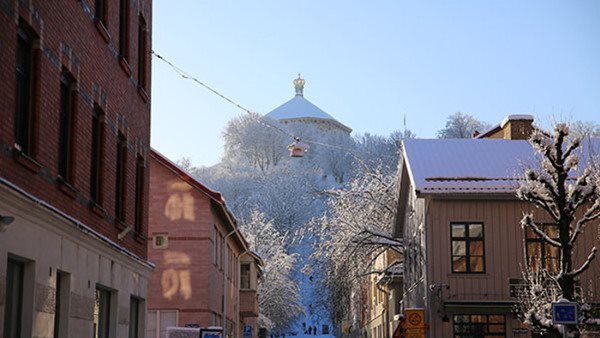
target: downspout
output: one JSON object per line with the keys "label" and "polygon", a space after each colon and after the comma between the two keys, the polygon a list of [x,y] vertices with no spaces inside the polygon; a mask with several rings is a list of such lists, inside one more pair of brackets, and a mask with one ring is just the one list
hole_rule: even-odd
{"label": "downspout", "polygon": [[376,285],[377,289],[384,293],[386,296],[384,299],[384,304],[382,314],[381,313],[382,318],[382,322],[384,330],[384,332],[383,336],[386,337],[391,337],[388,334],[389,325],[388,320],[389,320],[388,316],[389,297],[389,293],[383,289],[377,284]]}
{"label": "downspout", "polygon": [[[238,288],[241,288],[241,270],[239,262],[239,258],[244,255],[250,251],[251,250],[247,249],[245,251],[238,255],[237,254],[236,261],[236,266],[238,270],[237,277],[237,282]],[[239,290],[236,296],[236,298],[238,306],[238,310],[236,313],[236,321],[239,326],[240,321],[240,317],[239,315],[240,309],[240,305]]]}
{"label": "downspout", "polygon": [[235,229],[228,233],[224,238],[222,253],[222,257],[224,257],[223,284],[223,298],[222,321],[222,328],[223,338],[227,338],[227,320],[226,316],[227,312],[227,281],[228,263],[228,259],[227,254],[228,250],[225,250],[228,248],[227,239],[232,235],[238,232],[239,228],[235,226]]}
{"label": "downspout", "polygon": [[[424,260],[425,272],[424,276],[425,278],[423,284],[425,288],[424,296],[425,294],[426,300],[425,308],[426,314],[426,318],[429,319],[429,323],[431,323],[431,317],[429,297],[427,296],[429,291],[428,288],[428,270],[427,272],[428,266],[428,254],[427,250],[428,246],[428,226],[427,219],[431,198],[428,196],[426,196],[424,202],[425,203],[424,207],[424,211],[423,222],[425,242],[423,246],[425,247]],[[427,330],[426,335],[428,337],[430,336],[430,332],[431,331]]]}

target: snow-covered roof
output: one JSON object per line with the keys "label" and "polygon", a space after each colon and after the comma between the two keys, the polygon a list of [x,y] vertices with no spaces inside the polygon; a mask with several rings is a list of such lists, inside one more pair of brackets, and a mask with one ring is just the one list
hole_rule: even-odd
{"label": "snow-covered roof", "polygon": [[[404,156],[409,174],[417,192],[422,193],[514,193],[526,168],[539,166],[539,161],[531,145],[524,140],[486,139],[404,139],[403,144]],[[580,152],[581,163],[587,162],[590,146],[590,142],[583,142]],[[600,150],[600,137],[591,140],[593,149]]]}
{"label": "snow-covered roof", "polygon": [[304,97],[303,92],[305,82],[306,81],[299,76],[294,82],[296,94],[293,98],[266,114],[267,117],[277,120],[288,120],[308,118],[326,120],[332,121],[333,122],[346,130],[351,131],[351,129],[335,119],[335,118],[324,111]]}
{"label": "snow-covered roof", "polygon": [[285,119],[290,119],[310,117],[314,118],[335,120],[333,117],[325,112],[301,95],[297,95],[290,100],[276,108],[265,116],[278,120]]}

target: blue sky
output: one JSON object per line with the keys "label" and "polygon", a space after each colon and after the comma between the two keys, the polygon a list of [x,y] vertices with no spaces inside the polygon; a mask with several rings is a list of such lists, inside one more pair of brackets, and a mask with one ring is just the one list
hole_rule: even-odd
{"label": "blue sky", "polygon": [[[508,114],[532,114],[545,125],[553,118],[600,122],[600,1],[396,1],[278,0],[262,1],[154,0],[153,19],[153,49],[179,66],[250,109],[265,114],[294,96],[292,81],[299,71],[306,80],[305,97],[358,133],[386,134],[401,128],[404,114],[408,125],[419,137],[432,138],[442,128],[448,115],[459,110],[495,125]],[[212,165],[219,161],[222,151],[221,133],[227,121],[243,112],[203,88],[180,77],[156,58],[153,62],[152,107],[152,146],[171,158],[190,157],[195,165]]]}

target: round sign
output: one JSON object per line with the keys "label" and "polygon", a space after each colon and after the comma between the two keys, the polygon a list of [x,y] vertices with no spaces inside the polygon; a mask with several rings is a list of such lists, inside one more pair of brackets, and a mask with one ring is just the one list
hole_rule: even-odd
{"label": "round sign", "polygon": [[420,313],[411,313],[408,317],[408,322],[413,326],[418,326],[421,324],[422,320]]}

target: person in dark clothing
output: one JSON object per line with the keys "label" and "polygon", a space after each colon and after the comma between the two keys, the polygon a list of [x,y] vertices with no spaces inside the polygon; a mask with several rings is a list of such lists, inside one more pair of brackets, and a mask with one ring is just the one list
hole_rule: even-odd
{"label": "person in dark clothing", "polygon": [[312,333],[312,326],[309,326],[308,333],[310,336]]}
{"label": "person in dark clothing", "polygon": [[313,334],[316,335],[317,335],[317,327],[315,326],[313,326]]}

